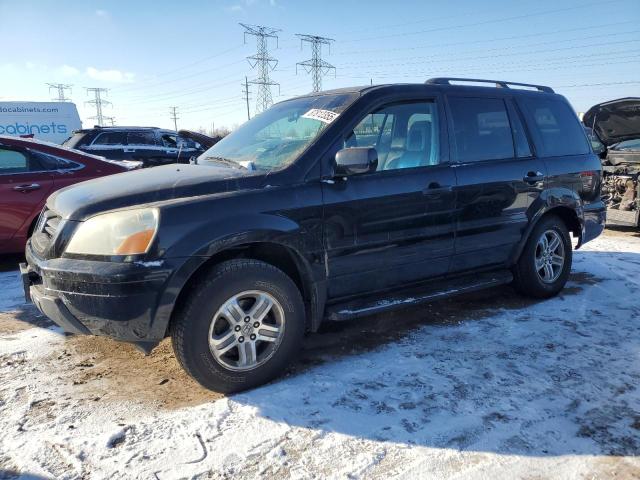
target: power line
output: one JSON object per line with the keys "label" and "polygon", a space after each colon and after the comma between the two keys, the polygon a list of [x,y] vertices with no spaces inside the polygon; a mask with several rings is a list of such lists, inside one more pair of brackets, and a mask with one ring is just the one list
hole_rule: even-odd
{"label": "power line", "polygon": [[[543,49],[505,53],[495,53],[487,55],[472,55],[473,51],[461,52],[464,55],[439,54],[424,56],[398,57],[398,63],[385,63],[384,66],[403,66],[415,64],[424,64],[425,61],[443,61],[437,57],[447,56],[446,61],[451,62],[466,62],[469,60],[492,59],[498,57],[511,57],[515,56],[520,57],[524,55],[530,55],[542,53],[553,53],[561,51],[580,49],[591,47],[598,47],[639,42],[640,38],[635,39],[607,42],[603,42],[593,43],[563,47],[558,47]],[[349,66],[357,66],[360,68],[372,63],[379,63],[379,60],[365,60],[367,61],[350,62],[346,62],[342,65]],[[414,59],[418,61],[410,62],[405,60]]]}
{"label": "power line", "polygon": [[342,41],[346,43],[368,40],[376,40],[383,39],[416,35],[462,28],[486,25],[516,20],[524,19],[532,17],[541,16],[575,10],[583,10],[587,8],[596,6],[600,8],[604,5],[614,3],[619,3],[624,0],[613,0],[603,1],[601,0],[596,2],[568,7],[529,13],[475,22],[448,26],[439,27],[416,31],[366,37]]}
{"label": "power line", "polygon": [[[486,43],[495,43],[501,41],[506,41],[517,40],[527,38],[538,38],[544,36],[563,34],[570,32],[583,31],[591,32],[596,30],[601,31],[609,27],[618,27],[629,23],[637,24],[636,20],[628,20],[630,21],[615,22],[604,24],[595,24],[568,29],[565,29],[543,32],[536,31],[535,33],[514,35],[502,37],[498,37],[483,39],[474,39],[473,44]],[[375,49],[361,50],[363,49],[341,51],[333,55],[337,56],[358,55],[369,53],[381,54],[396,51],[401,51],[422,50],[426,48],[437,48],[464,45],[469,45],[469,40],[455,42],[437,43],[431,42],[427,44],[411,45],[391,48],[385,47],[382,53],[380,48]],[[552,42],[563,42],[576,40],[577,38],[555,40]],[[504,48],[519,48],[523,45],[510,45]],[[635,33],[638,31],[627,31],[629,32],[615,33],[615,35],[623,34]],[[589,35],[589,38],[599,38],[601,35]],[[581,40],[585,38],[584,35],[578,38]],[[611,33],[604,36],[614,35]],[[532,46],[530,44],[523,46]]]}
{"label": "power line", "polygon": [[322,45],[330,46],[334,40],[330,38],[305,34],[296,34],[301,40],[301,47],[304,42],[311,44],[312,58],[310,59],[296,64],[296,75],[297,73],[297,66],[303,66],[307,73],[311,73],[312,77],[312,92],[318,92],[322,90],[322,77],[332,70],[336,71],[335,67],[322,59]]}
{"label": "power line", "polygon": [[279,40],[276,34],[280,30],[270,27],[240,23],[241,26],[245,29],[244,33],[245,43],[247,35],[255,36],[257,43],[257,52],[253,56],[246,57],[251,67],[258,70],[258,77],[248,83],[257,85],[258,89],[256,103],[256,109],[259,113],[269,108],[273,103],[271,90],[271,86],[279,85],[279,83],[272,81],[270,77],[270,71],[276,68],[278,62],[277,59],[271,56],[268,51],[268,38]]}
{"label": "power line", "polygon": [[177,106],[174,106],[170,107],[170,118],[173,120],[174,124],[175,131],[178,131],[177,125],[177,121],[179,118],[177,115]]}
{"label": "power line", "polygon": [[[212,59],[222,56],[239,49],[242,48],[242,45],[238,45],[231,48],[183,65],[170,70],[158,73],[153,75],[153,79],[146,82],[137,83],[129,86],[115,87],[119,92],[124,91],[136,90],[142,88],[152,88],[158,85],[154,85],[154,84],[158,78],[167,76],[177,72],[181,72],[184,70]],[[172,79],[158,83],[161,84],[179,80],[184,77],[181,77],[176,79]],[[206,71],[211,71],[211,69],[207,69]],[[223,67],[215,67],[219,69]],[[234,63],[240,63],[239,61]]]}
{"label": "power line", "polygon": [[222,69],[235,65],[239,64],[244,63],[244,59],[221,65],[211,68],[186,75],[179,77],[162,81],[151,85],[143,83],[134,85],[130,87],[118,87],[117,86],[119,94],[125,92],[125,88],[127,88],[126,92],[130,92],[131,90],[148,89],[155,88],[161,85],[165,85],[169,83],[172,83],[206,74],[214,72],[218,72]]}
{"label": "power line", "polygon": [[95,106],[96,111],[96,115],[88,118],[97,120],[97,125],[104,126],[105,120],[110,121],[113,126],[115,119],[112,117],[104,117],[102,107],[107,105],[111,105],[111,102],[107,101],[101,97],[104,92],[105,96],[109,89],[103,88],[86,88],[87,94],[93,93],[95,99],[84,102]]}
{"label": "power line", "polygon": [[52,89],[57,90],[57,98],[52,99],[59,102],[67,102],[71,100],[65,97],[65,90],[69,90],[70,94],[73,84],[66,84],[56,83],[58,84],[50,83],[46,83],[49,87],[49,93]]}

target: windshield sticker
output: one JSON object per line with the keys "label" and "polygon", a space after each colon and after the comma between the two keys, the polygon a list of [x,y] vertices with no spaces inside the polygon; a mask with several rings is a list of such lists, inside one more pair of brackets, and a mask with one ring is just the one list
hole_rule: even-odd
{"label": "windshield sticker", "polygon": [[301,117],[306,118],[315,119],[327,124],[328,124],[335,120],[339,115],[339,114],[329,110],[319,109],[311,109]]}

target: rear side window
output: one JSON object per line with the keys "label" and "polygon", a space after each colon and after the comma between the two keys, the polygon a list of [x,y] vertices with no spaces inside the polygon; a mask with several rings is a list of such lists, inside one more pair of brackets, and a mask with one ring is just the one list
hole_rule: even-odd
{"label": "rear side window", "polygon": [[127,139],[128,145],[156,145],[156,140],[154,132],[150,131],[138,131],[134,132],[128,132]]}
{"label": "rear side window", "polygon": [[460,162],[469,162],[499,159],[514,158],[513,138],[505,104],[503,99],[459,97],[449,97],[449,103],[452,117],[453,129],[453,142],[455,159]]}
{"label": "rear side window", "polygon": [[40,152],[34,153],[34,155],[38,157],[38,159],[42,166],[44,170],[66,170],[75,169],[81,167],[82,165],[59,157],[47,154]]}
{"label": "rear side window", "polygon": [[531,118],[539,136],[541,144],[542,156],[551,156],[578,155],[589,153],[589,146],[584,131],[575,114],[567,103],[561,101],[537,98],[523,98],[522,102]]}
{"label": "rear side window", "polygon": [[96,138],[92,145],[124,145],[126,142],[126,132],[103,132]]}

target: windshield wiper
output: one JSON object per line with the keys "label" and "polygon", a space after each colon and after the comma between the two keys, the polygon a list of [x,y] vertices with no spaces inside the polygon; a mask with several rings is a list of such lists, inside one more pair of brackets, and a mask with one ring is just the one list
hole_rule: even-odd
{"label": "windshield wiper", "polygon": [[243,169],[247,170],[247,167],[233,160],[222,157],[211,156],[204,159],[207,161],[211,161],[229,166],[233,168],[236,168]]}

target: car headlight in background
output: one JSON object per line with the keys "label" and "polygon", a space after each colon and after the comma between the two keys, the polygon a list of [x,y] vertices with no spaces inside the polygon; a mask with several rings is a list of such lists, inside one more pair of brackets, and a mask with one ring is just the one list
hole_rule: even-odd
{"label": "car headlight in background", "polygon": [[75,232],[65,250],[66,253],[110,256],[115,255],[130,255],[146,253],[151,245],[157,231],[159,214],[157,209],[153,208],[140,209],[121,211],[97,215],[83,222]]}

